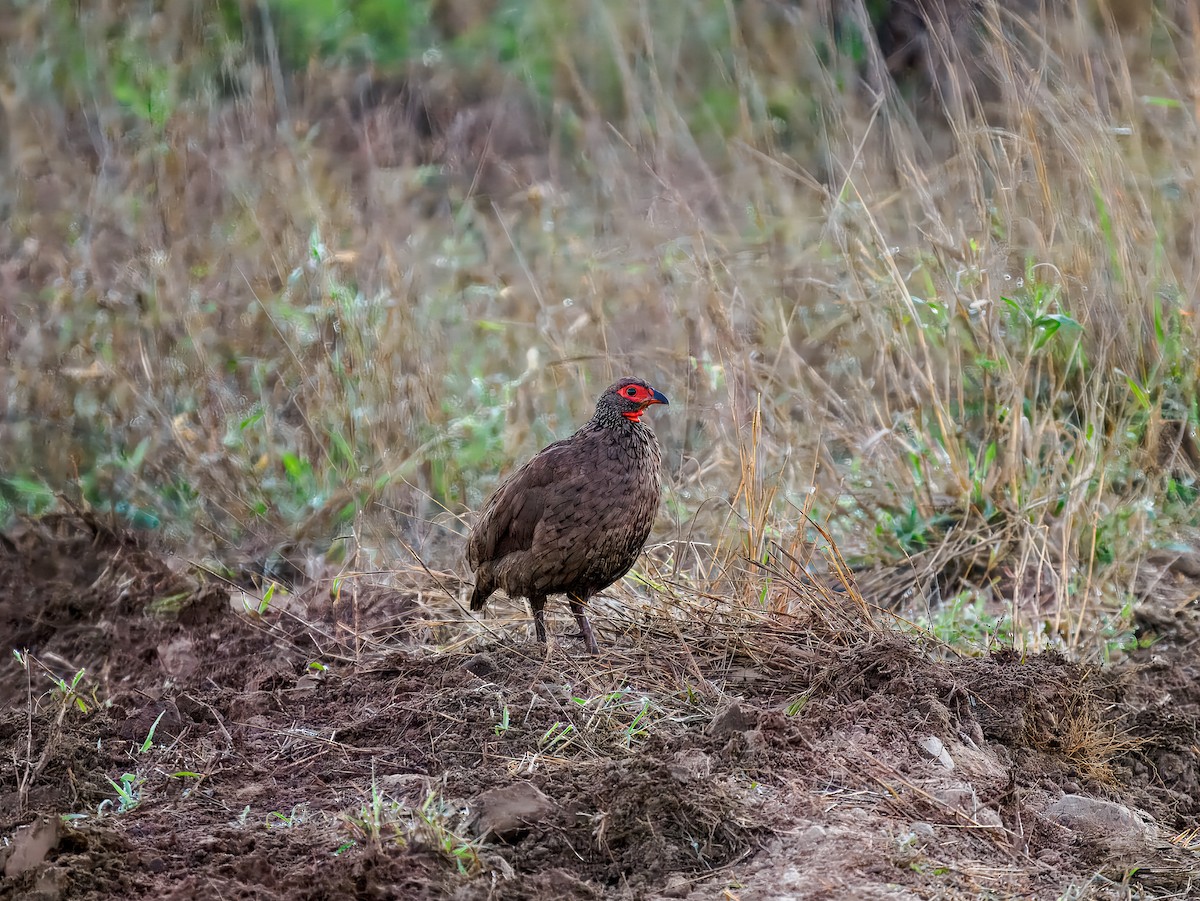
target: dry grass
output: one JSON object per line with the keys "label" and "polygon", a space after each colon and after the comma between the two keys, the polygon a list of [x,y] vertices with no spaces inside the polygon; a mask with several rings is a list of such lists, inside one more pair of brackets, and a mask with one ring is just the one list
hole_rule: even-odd
{"label": "dry grass", "polygon": [[[385,77],[363,103],[350,75],[332,65],[298,74],[213,37],[214,22],[186,3],[136,25],[139,51],[106,38],[127,9],[102,4],[72,24],[47,0],[6,24],[14,48],[0,84],[9,141],[0,189],[5,413],[0,454],[8,512],[44,505],[56,490],[168,531],[175,541],[260,553],[354,532],[357,567],[390,568],[411,549],[434,568],[455,568],[461,522],[510,464],[575,426],[609,378],[632,371],[663,387],[673,406],[654,421],[668,451],[667,509],[632,601],[698,612],[760,608],[764,617],[852,611],[839,628],[869,628],[873,607],[900,601],[911,616],[929,616],[963,592],[1009,623],[1007,640],[1030,649],[1056,644],[1092,653],[1127,632],[1134,561],[1145,548],[1187,536],[1194,519],[1197,250],[1197,24],[1180,1],[1128,22],[1080,4],[1036,18],[987,1],[974,32],[934,21],[926,42],[934,89],[920,75],[895,78],[875,42],[838,41],[827,5],[540,2],[531,17],[544,39],[526,65],[471,72],[432,58],[410,68],[402,91]],[[841,4],[837,34],[868,21],[862,3]],[[881,565],[856,594],[849,571]]]}

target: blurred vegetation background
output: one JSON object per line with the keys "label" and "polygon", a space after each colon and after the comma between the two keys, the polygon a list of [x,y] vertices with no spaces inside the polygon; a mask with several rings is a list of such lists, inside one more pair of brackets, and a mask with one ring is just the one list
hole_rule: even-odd
{"label": "blurred vegetation background", "polygon": [[666,448],[668,489],[645,582],[734,596],[752,565],[784,562],[811,579],[828,577],[810,519],[828,531],[872,604],[898,608],[941,637],[1106,655],[1148,643],[1182,606],[1166,587],[1193,546],[1196,512],[1196,291],[1200,276],[1197,9],[1183,0],[994,3],[990,0],[483,0],[161,0],[3,0],[0,171],[0,521],[67,502],[106,512],[195,555],[238,561],[280,579],[318,559],[384,568],[410,550],[431,566],[458,569],[463,523],[507,469],[587,418],[599,390],[624,373],[649,378],[673,403],[654,423]]}

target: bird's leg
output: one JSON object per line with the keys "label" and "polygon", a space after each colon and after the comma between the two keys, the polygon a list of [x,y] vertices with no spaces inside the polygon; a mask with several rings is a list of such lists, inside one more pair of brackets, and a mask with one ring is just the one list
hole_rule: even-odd
{"label": "bird's leg", "polygon": [[589,653],[593,655],[599,655],[599,649],[590,624],[585,614],[586,597],[578,597],[572,594],[569,598],[570,607],[580,628],[580,636],[584,641]]}
{"label": "bird's leg", "polygon": [[534,620],[536,636],[538,641],[543,644],[547,644],[547,635],[544,617],[545,596],[535,596],[530,598],[530,604]]}

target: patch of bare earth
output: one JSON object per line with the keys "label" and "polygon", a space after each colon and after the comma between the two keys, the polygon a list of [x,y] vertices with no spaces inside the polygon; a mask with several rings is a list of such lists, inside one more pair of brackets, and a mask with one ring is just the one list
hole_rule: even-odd
{"label": "patch of bare earth", "polygon": [[[1180,896],[1200,871],[1186,841],[1171,841],[1197,822],[1200,694],[1190,656],[1163,644],[1147,664],[1092,671],[1057,656],[958,658],[882,630],[819,640],[802,629],[646,621],[639,632],[611,636],[600,660],[584,658],[567,638],[546,656],[535,644],[439,647],[453,602],[439,611],[404,585],[276,598],[263,616],[244,612],[239,591],[94,519],[69,515],[20,525],[0,546],[0,628],[28,665],[9,655],[0,671],[0,861],[2,898],[809,898],[1056,897],[1074,886],[1077,897]],[[86,673],[72,691],[54,690],[49,672],[70,682],[81,667]],[[119,809],[123,775],[138,803]]]}

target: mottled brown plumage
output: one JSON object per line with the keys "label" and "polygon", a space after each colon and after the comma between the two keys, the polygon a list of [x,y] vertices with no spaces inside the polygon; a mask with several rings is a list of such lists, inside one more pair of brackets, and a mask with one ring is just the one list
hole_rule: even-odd
{"label": "mottled brown plumage", "polygon": [[571,437],[549,445],[504,481],[489,499],[468,539],[467,558],[476,578],[470,608],[478,611],[495,590],[502,589],[511,597],[528,597],[534,617],[538,641],[546,642],[543,607],[548,594],[566,594],[589,652],[599,651],[584,609],[590,595],[607,587],[629,571],[645,543],[660,502],[660,450],[655,434],[639,417],[652,403],[668,404],[667,398],[640,379],[626,378],[613,383],[599,398],[594,417]]}

